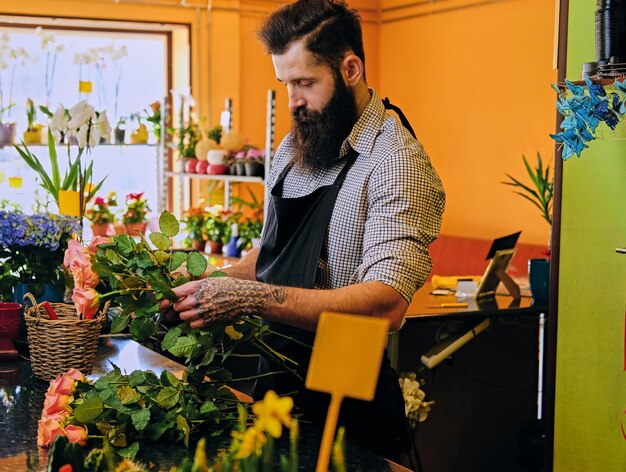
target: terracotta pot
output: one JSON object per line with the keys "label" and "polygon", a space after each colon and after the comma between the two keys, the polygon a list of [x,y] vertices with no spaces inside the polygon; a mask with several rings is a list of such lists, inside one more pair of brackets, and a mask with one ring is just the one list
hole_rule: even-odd
{"label": "terracotta pot", "polygon": [[124,224],[122,223],[118,223],[114,224],[114,229],[115,235],[125,234],[126,229]]}
{"label": "terracotta pot", "polygon": [[141,222],[139,223],[126,223],[124,224],[127,235],[128,234],[132,236],[137,235],[137,231],[138,232],[142,234],[145,234],[147,227],[147,222]]}
{"label": "terracotta pot", "polygon": [[91,224],[91,228],[93,236],[111,236],[116,234],[116,231],[112,223],[107,223],[103,224]]}
{"label": "terracotta pot", "polygon": [[205,250],[206,244],[206,240],[201,240],[195,239],[191,241],[191,248],[197,251],[202,252]]}
{"label": "terracotta pot", "polygon": [[187,158],[186,160],[185,158],[184,168],[185,172],[190,173],[195,173],[196,171],[196,166],[198,162],[198,160],[194,158]]}
{"label": "terracotta pot", "polygon": [[210,253],[213,254],[222,255],[223,243],[220,241],[208,241],[207,244],[208,245],[210,249]]}

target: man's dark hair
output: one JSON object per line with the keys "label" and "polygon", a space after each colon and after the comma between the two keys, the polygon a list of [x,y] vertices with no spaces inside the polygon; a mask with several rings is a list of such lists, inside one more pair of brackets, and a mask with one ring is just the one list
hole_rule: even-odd
{"label": "man's dark hair", "polygon": [[259,38],[265,46],[268,53],[273,55],[282,54],[296,41],[303,39],[307,50],[311,52],[314,59],[329,66],[333,71],[337,71],[338,67],[346,52],[351,51],[365,64],[360,16],[356,10],[348,8],[345,2],[341,0],[299,0],[293,3],[285,5],[273,13],[264,21],[258,34]]}

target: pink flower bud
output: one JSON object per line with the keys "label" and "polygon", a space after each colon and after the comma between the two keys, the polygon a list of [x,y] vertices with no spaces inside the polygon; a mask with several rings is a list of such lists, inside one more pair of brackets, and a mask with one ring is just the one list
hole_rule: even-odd
{"label": "pink flower bud", "polygon": [[68,439],[70,443],[76,443],[82,446],[86,445],[87,439],[87,428],[75,425],[69,425],[64,428],[64,432]]}

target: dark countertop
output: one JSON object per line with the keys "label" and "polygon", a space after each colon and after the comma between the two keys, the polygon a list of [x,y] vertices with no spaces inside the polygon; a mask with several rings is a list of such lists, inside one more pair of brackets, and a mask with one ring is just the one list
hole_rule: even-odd
{"label": "dark countertop", "polygon": [[[38,447],[36,443],[37,435],[37,424],[40,417],[48,382],[39,381],[32,374],[29,361],[21,360],[0,363],[0,471],[43,470],[47,461],[47,450]],[[136,369],[151,370],[158,374],[166,369],[175,374],[183,372],[183,366],[148,349],[131,340],[115,338],[101,338],[93,374],[88,377],[94,379],[112,369],[111,362],[129,373]],[[143,446],[138,461],[155,464],[155,469],[167,470],[183,458],[193,456],[194,448],[186,449],[181,446],[164,443]],[[347,444],[346,449],[348,471],[402,472],[407,470],[355,445]],[[320,434],[305,427],[301,427],[299,451],[301,471],[315,470],[320,438]],[[211,438],[209,444],[216,452],[230,443],[230,438],[226,435],[219,438]]]}

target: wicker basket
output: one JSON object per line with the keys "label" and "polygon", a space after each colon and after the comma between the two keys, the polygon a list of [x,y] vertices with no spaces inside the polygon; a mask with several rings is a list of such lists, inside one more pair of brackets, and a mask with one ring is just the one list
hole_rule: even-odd
{"label": "wicker basket", "polygon": [[99,334],[106,319],[106,314],[110,303],[107,301],[103,308],[97,313],[93,319],[79,319],[76,315],[76,311],[73,305],[62,303],[50,303],[59,319],[55,320],[50,320],[46,310],[42,305],[37,303],[32,294],[28,293],[24,296],[25,304],[24,318],[26,322],[31,364],[33,372],[37,378],[44,380],[50,380],[72,368],[78,369],[84,374],[91,373],[96,354]]}

